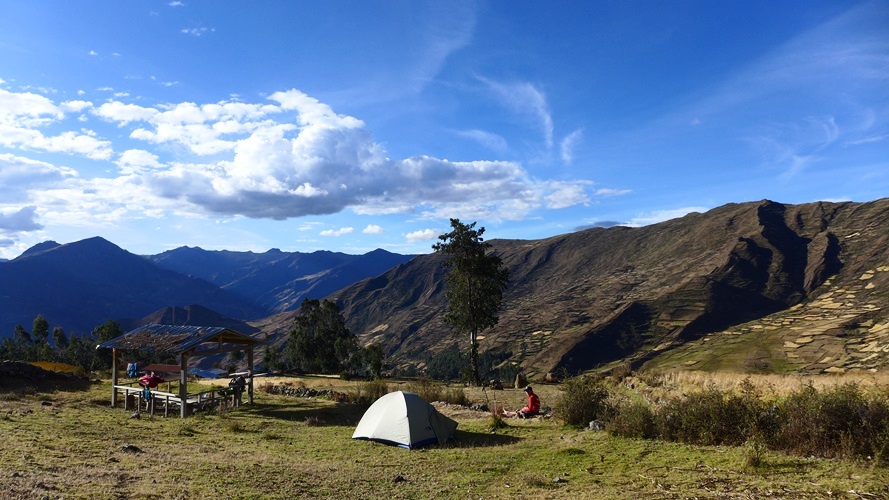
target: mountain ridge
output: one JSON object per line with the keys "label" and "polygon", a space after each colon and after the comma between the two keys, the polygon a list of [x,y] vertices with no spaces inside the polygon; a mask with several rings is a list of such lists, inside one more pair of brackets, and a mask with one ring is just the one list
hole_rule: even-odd
{"label": "mountain ridge", "polygon": [[[511,283],[505,295],[499,325],[482,335],[481,350],[513,353],[508,362],[517,363],[530,373],[542,374],[554,371],[580,372],[620,361],[640,366],[669,350],[746,322],[763,319],[814,298],[828,279],[847,281],[857,279],[860,262],[887,262],[887,242],[879,223],[889,219],[889,198],[872,202],[818,203],[787,205],[767,200],[724,206],[645,227],[594,228],[540,240],[491,240],[492,248],[510,269]],[[462,339],[453,338],[441,318],[445,303],[441,262],[434,254],[419,257],[380,276],[356,284],[335,294],[350,327],[365,344],[379,342],[397,366],[422,368],[424,359],[455,343],[463,347]],[[880,273],[873,289],[881,290],[879,314],[886,316],[885,273]],[[857,231],[864,245],[851,245],[844,239]]]}

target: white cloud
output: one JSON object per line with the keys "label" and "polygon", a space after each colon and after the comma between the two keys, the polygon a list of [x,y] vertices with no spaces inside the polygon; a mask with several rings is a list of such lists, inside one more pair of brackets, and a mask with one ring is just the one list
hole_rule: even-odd
{"label": "white cloud", "polygon": [[65,118],[65,111],[79,111],[90,105],[82,101],[69,101],[57,107],[49,98],[31,93],[13,93],[0,89],[0,145],[27,150],[32,149],[81,155],[95,159],[109,159],[113,153],[111,143],[97,138],[92,130],[66,131],[54,136],[46,136],[40,129],[59,122]]}
{"label": "white cloud", "polygon": [[586,191],[586,186],[578,183],[572,183],[552,182],[553,192],[546,196],[547,203],[547,207],[551,209],[559,209],[581,204],[586,204],[590,201]]}
{"label": "white cloud", "polygon": [[693,206],[674,209],[660,210],[638,216],[631,219],[628,226],[636,227],[654,224],[681,217],[693,212],[702,213],[708,211],[708,207]]}
{"label": "white cloud", "polygon": [[340,229],[332,230],[325,230],[320,232],[320,236],[334,236],[336,237],[352,233],[355,229],[351,227],[345,227]]}
{"label": "white cloud", "polygon": [[381,234],[385,232],[385,231],[382,227],[378,225],[371,224],[362,230],[362,233],[367,234]]}
{"label": "white cloud", "polygon": [[91,56],[96,56],[99,54],[94,50],[90,50],[88,54]]}
{"label": "white cloud", "polygon": [[9,154],[0,154],[0,190],[4,195],[1,203],[18,203],[28,200],[28,191],[47,189],[66,179],[77,177],[77,173],[72,169],[63,167],[57,167],[47,163]]}
{"label": "white cloud", "polygon": [[65,112],[78,113],[93,106],[92,102],[84,101],[66,101],[60,104],[60,109]]}
{"label": "white cloud", "polygon": [[570,165],[573,161],[573,152],[578,142],[582,139],[583,131],[582,129],[577,129],[564,138],[563,139],[560,144],[560,152],[563,163]]}
{"label": "white cloud", "polygon": [[507,142],[503,137],[497,134],[481,130],[473,129],[467,130],[454,131],[459,136],[464,137],[472,140],[493,151],[499,152],[503,152],[508,149]]}
{"label": "white cloud", "polygon": [[407,241],[411,243],[426,241],[431,241],[437,239],[440,233],[433,229],[426,229],[422,230],[416,231],[404,235]]}
{"label": "white cloud", "polygon": [[197,27],[195,28],[186,28],[181,30],[181,33],[188,34],[196,37],[200,37],[210,32],[210,33],[215,32],[215,28]]}
{"label": "white cloud", "polygon": [[[273,93],[265,104],[229,101],[207,104],[186,102],[147,106],[110,101],[96,107],[87,101],[67,101],[57,105],[39,94],[0,92],[0,145],[23,149],[73,153],[100,161],[113,160],[120,177],[112,179],[70,179],[39,197],[46,202],[66,207],[42,214],[45,220],[76,220],[93,212],[110,221],[132,209],[132,217],[168,211],[201,216],[212,213],[253,218],[283,219],[336,213],[348,209],[359,214],[411,213],[421,218],[475,218],[521,220],[537,209],[570,206],[589,202],[590,181],[547,182],[532,178],[520,164],[507,161],[452,161],[426,156],[392,160],[360,119],[336,113],[331,107],[297,90]],[[66,113],[83,112],[77,120],[101,119],[121,129],[115,135],[129,136],[128,146],[116,155],[111,143],[78,122],[77,128],[46,137],[40,129],[45,126],[66,127]]]}
{"label": "white cloud", "polygon": [[182,1],[176,0],[172,1],[168,4],[171,7],[181,7],[185,5]]}
{"label": "white cloud", "polygon": [[495,95],[501,103],[516,114],[533,120],[535,126],[540,129],[547,147],[552,147],[553,141],[553,122],[546,96],[542,91],[530,83],[502,83],[480,77],[479,78]]}
{"label": "white cloud", "polygon": [[780,125],[775,124],[763,131],[761,135],[750,138],[749,142],[759,150],[767,164],[776,166],[782,170],[781,177],[790,178],[802,172],[810,165],[821,159],[819,153],[832,144],[840,137],[841,132],[832,116],[818,117],[810,117],[799,122]]}
{"label": "white cloud", "polygon": [[144,150],[138,150],[132,149],[122,153],[116,162],[122,174],[125,175],[137,174],[146,171],[146,169],[155,169],[163,167],[158,161],[158,156]]}
{"label": "white cloud", "polygon": [[619,196],[631,193],[633,191],[629,189],[600,188],[595,190],[594,195],[601,197],[608,197]]}

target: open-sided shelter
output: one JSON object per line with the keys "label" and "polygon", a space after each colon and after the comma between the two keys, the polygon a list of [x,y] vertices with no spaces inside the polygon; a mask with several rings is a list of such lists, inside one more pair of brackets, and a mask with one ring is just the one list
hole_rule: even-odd
{"label": "open-sided shelter", "polygon": [[179,377],[178,392],[174,394],[157,392],[159,396],[163,397],[167,407],[178,404],[181,417],[186,417],[190,412],[191,407],[204,401],[206,393],[189,394],[187,386],[188,363],[191,358],[239,351],[246,352],[247,368],[246,390],[249,404],[253,402],[254,348],[263,342],[228,328],[219,327],[189,326],[150,324],[140,327],[109,341],[100,344],[97,348],[112,348],[112,406],[116,406],[119,391],[128,396],[133,391],[139,391],[131,386],[118,384],[119,361],[119,350],[148,350],[166,353],[179,357]]}
{"label": "open-sided shelter", "polygon": [[373,403],[363,416],[353,434],[352,439],[365,439],[408,448],[415,448],[435,443],[444,444],[452,437],[458,424],[453,420],[441,414],[430,404],[418,395],[408,392],[398,391],[384,395]]}

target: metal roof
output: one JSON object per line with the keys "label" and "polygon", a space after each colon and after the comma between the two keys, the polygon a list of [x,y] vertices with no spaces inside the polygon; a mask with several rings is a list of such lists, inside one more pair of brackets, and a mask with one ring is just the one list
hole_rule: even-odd
{"label": "metal roof", "polygon": [[178,354],[184,352],[192,350],[204,343],[213,342],[219,344],[251,346],[264,343],[257,339],[230,329],[222,327],[188,326],[149,324],[137,328],[116,338],[100,344],[96,348],[112,348],[132,350],[151,350]]}

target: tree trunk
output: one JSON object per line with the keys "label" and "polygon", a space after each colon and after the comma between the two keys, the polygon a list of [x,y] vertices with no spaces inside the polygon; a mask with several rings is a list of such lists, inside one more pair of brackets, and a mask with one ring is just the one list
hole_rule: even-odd
{"label": "tree trunk", "polygon": [[480,375],[478,363],[478,345],[476,332],[471,332],[470,360],[472,373],[471,375],[472,379],[470,384],[477,387],[481,385]]}

